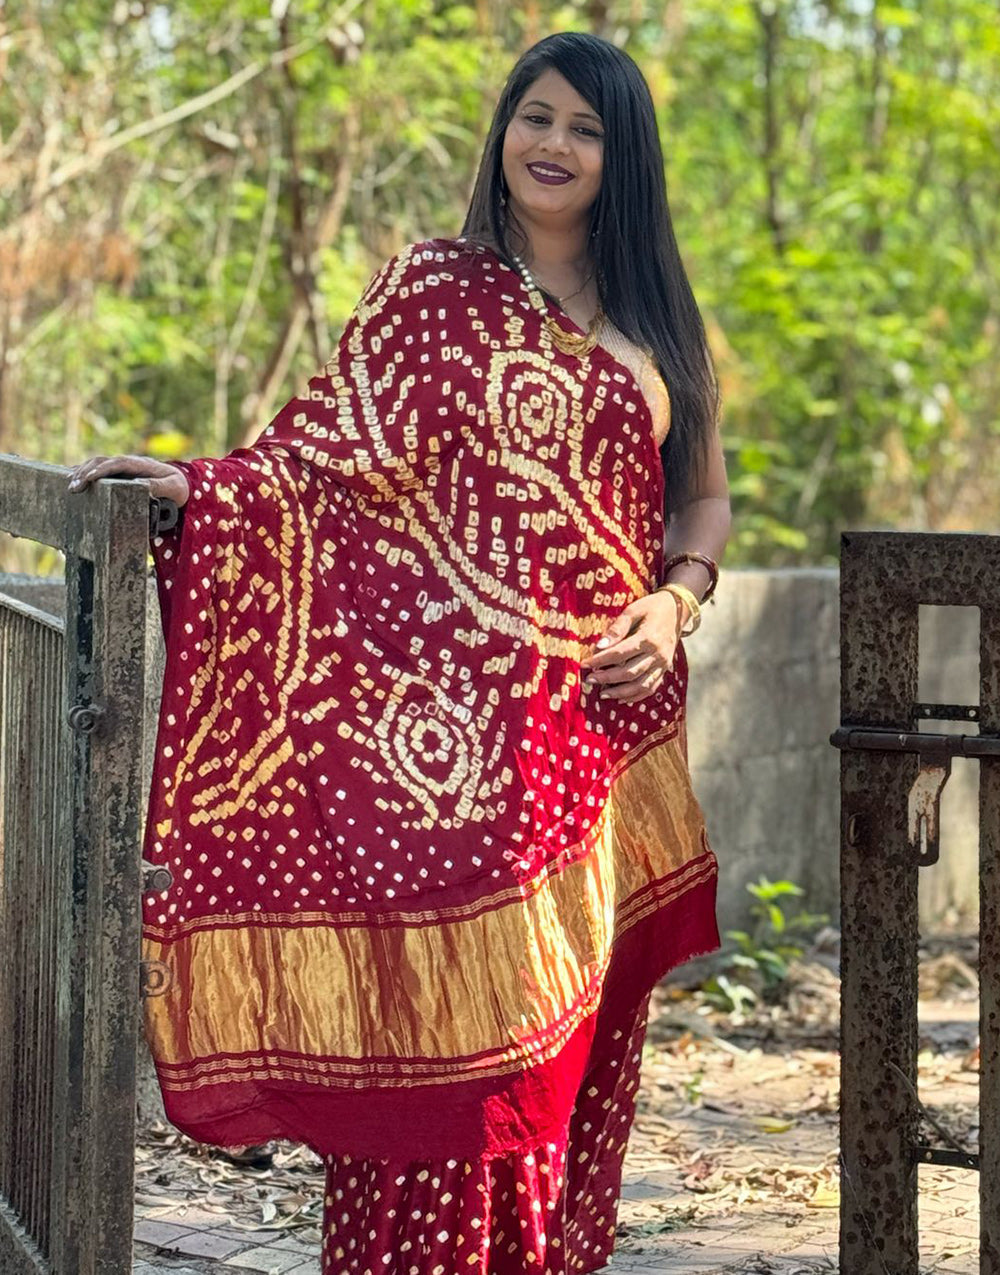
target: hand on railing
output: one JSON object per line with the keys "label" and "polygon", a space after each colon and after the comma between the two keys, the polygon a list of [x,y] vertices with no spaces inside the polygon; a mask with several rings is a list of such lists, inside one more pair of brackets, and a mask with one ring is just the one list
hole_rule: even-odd
{"label": "hand on railing", "polygon": [[148,457],[133,455],[118,455],[111,457],[98,456],[88,459],[73,469],[70,476],[69,491],[73,493],[82,491],[91,483],[101,478],[114,477],[138,478],[145,481],[151,497],[174,501],[179,508],[187,502],[189,495],[188,481],[183,471],[174,465]]}

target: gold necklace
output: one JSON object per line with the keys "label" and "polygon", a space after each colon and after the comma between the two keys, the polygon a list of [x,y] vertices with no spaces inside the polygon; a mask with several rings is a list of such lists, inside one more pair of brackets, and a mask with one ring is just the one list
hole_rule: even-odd
{"label": "gold necklace", "polygon": [[519,256],[514,254],[513,259],[519,270],[529,293],[532,304],[540,314],[554,345],[563,353],[583,357],[589,354],[595,348],[603,327],[605,314],[599,297],[597,308],[585,334],[566,330],[549,314],[540,288],[527,266]]}

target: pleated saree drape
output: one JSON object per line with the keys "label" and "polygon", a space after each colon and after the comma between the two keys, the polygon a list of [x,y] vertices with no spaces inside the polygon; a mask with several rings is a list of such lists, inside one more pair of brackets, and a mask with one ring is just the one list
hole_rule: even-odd
{"label": "pleated saree drape", "polygon": [[[585,1076],[632,1033],[650,988],[670,966],[715,945],[715,862],[689,781],[683,745],[684,659],[646,700],[619,705],[581,684],[579,661],[626,604],[655,586],[662,566],[662,472],[648,407],[630,370],[600,347],[583,359],[556,351],[518,276],[486,248],[438,239],[403,250],[370,283],[329,365],[279,413],[254,447],[184,465],[192,492],[178,529],[153,545],[168,649],[145,854],[173,872],[172,888],[144,899],[144,953],[170,969],[167,994],[147,1000],[147,1030],[170,1119],[195,1138],[225,1146],[284,1137],[307,1142],[331,1161],[332,1198],[349,1165],[467,1164],[482,1209],[477,1232],[508,1231],[496,1209],[496,1181],[531,1168],[525,1158],[549,1156],[543,1216],[567,1153]],[[627,1020],[600,1036],[612,976]],[[402,1246],[402,1223],[382,1209],[368,1230]],[[338,1209],[328,1204],[331,1241]]]}

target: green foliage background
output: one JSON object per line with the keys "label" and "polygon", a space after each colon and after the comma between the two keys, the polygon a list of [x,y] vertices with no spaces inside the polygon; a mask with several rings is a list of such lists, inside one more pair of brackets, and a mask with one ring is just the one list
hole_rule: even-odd
{"label": "green foliage background", "polygon": [[23,0],[12,10],[0,3],[0,449],[61,462],[126,449],[168,456],[220,453],[252,437],[329,352],[368,275],[405,241],[458,230],[492,107],[507,70],[523,47],[555,29],[590,29],[622,44],[645,70],[658,108],[674,221],[720,370],[725,403],[723,427],[737,514],[732,562],[776,564],[830,560],[844,525],[996,530],[1000,519],[998,392],[1000,388],[1000,18],[993,0],[758,0],[610,0],[606,3],[448,3],[444,0],[166,0]]}

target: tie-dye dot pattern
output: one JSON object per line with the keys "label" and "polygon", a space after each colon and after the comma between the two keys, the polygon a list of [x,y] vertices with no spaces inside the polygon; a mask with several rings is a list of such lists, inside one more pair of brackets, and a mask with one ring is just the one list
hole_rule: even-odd
{"label": "tie-dye dot pattern", "polygon": [[469,1275],[582,1275],[605,1267],[613,1250],[623,1159],[634,1113],[649,996],[629,1012],[602,1005],[590,1061],[565,1137],[496,1159],[394,1163],[388,1159],[328,1157],[324,1206],[323,1275]]}

